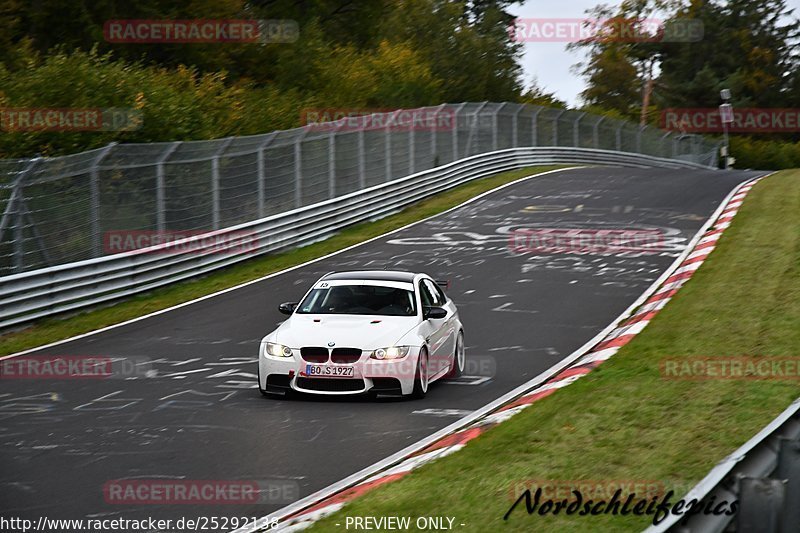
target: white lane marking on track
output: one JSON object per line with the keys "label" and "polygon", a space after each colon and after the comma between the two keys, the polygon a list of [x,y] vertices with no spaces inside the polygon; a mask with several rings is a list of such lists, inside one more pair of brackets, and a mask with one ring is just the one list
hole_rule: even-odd
{"label": "white lane marking on track", "polygon": [[450,417],[454,416],[459,417],[467,416],[473,412],[472,410],[452,409],[445,409],[427,408],[429,409],[418,410],[412,411],[412,414],[417,414],[428,415],[438,417]]}
{"label": "white lane marking on track", "polygon": [[453,378],[447,379],[441,381],[442,384],[461,385],[469,385],[474,386],[482,384],[490,380],[492,378],[489,376],[468,376],[464,375],[457,378]]}

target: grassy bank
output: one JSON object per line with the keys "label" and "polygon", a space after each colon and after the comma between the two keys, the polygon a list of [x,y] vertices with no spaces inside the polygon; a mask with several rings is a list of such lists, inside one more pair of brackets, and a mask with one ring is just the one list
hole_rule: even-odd
{"label": "grassy bank", "polygon": [[421,468],[404,478],[367,494],[314,526],[317,531],[343,531],[346,516],[454,516],[457,531],[639,531],[651,523],[652,517],[527,515],[524,502],[504,521],[520,484],[573,486],[581,481],[602,489],[636,483],[676,490],[676,501],[720,460],[754,435],[800,394],[798,381],[752,380],[680,381],[661,377],[659,362],[666,358],[685,358],[693,356],[796,356],[800,340],[800,171],[784,171],[761,182],[754,188],[715,251],[683,289],[639,336],[588,376],[532,405],[514,418],[470,442],[465,449]]}
{"label": "grassy bank", "polygon": [[561,167],[550,166],[546,167],[533,167],[499,174],[465,184],[412,205],[398,213],[378,221],[355,225],[324,241],[300,248],[247,261],[202,278],[178,284],[136,297],[114,305],[66,318],[54,318],[43,320],[29,328],[0,336],[0,356],[9,354],[63,339],[157,311],[297,265],[331,253],[444,211],[482,193],[525,176]]}

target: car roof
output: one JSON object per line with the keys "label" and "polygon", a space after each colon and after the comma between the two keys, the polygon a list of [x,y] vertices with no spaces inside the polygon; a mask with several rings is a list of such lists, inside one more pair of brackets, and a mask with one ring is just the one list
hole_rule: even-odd
{"label": "car roof", "polygon": [[403,271],[375,270],[357,270],[355,271],[332,272],[320,278],[326,280],[373,280],[403,282],[412,282],[417,274],[415,273]]}

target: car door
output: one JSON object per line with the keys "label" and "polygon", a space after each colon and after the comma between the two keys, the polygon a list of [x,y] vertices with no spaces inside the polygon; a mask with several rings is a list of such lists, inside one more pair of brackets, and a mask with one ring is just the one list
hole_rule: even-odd
{"label": "car door", "polygon": [[[448,326],[449,320],[452,316],[452,313],[448,312],[448,316],[442,319],[429,319],[425,321],[429,329],[426,333],[430,354],[430,376],[432,377],[448,367],[450,352],[448,352]],[[423,308],[428,307],[443,307],[446,302],[443,301],[441,293],[437,291],[434,283],[427,279],[422,279],[420,285],[420,294]]]}
{"label": "car door", "polygon": [[446,347],[445,351],[447,360],[449,361],[449,357],[454,354],[457,335],[457,327],[458,317],[457,310],[454,303],[447,297],[438,283],[429,280],[431,288],[438,299],[437,305],[446,310],[448,314],[446,318],[445,326],[447,339],[444,344]]}

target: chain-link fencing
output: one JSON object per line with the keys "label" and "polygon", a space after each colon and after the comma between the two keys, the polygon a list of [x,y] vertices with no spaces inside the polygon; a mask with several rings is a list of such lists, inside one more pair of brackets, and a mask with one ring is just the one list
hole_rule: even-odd
{"label": "chain-link fencing", "polygon": [[718,144],[696,135],[680,135],[588,113],[518,104],[485,102],[453,104],[352,117],[259,135],[203,141],[132,144],[112,144],[99,149],[62,157],[0,160],[0,276],[97,257],[156,244],[154,235],[169,239],[224,228],[309,205],[481,153],[522,146],[546,146],[596,148],[688,161],[716,168]]}

